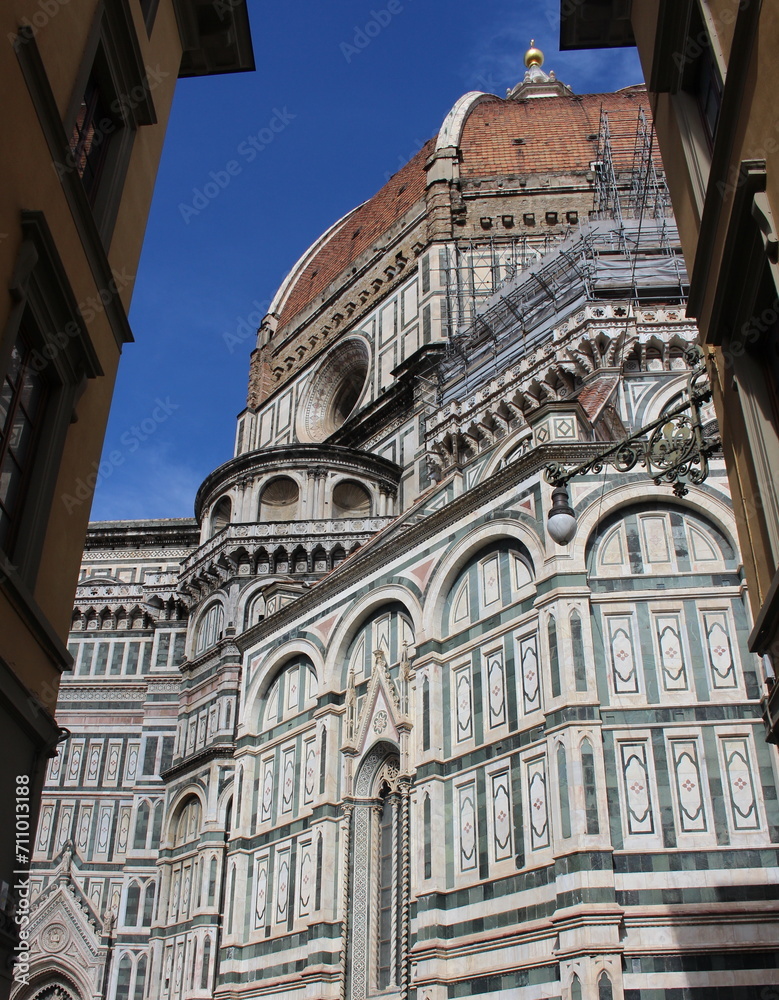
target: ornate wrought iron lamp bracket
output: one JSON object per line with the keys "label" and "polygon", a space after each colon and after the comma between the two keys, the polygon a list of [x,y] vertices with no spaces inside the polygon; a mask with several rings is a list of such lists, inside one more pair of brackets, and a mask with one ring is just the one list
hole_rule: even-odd
{"label": "ornate wrought iron lamp bracket", "polygon": [[688,377],[686,399],[629,437],[607,448],[594,458],[575,466],[553,463],[546,466],[544,474],[548,483],[562,489],[574,476],[600,472],[607,465],[625,473],[637,466],[644,467],[657,486],[666,483],[673,484],[673,491],[679,498],[688,493],[688,484],[701,485],[709,474],[709,457],[721,447],[719,435],[707,437],[704,433],[701,417],[702,406],[711,399],[712,392],[700,347],[695,345],[686,352],[686,359],[692,370]]}

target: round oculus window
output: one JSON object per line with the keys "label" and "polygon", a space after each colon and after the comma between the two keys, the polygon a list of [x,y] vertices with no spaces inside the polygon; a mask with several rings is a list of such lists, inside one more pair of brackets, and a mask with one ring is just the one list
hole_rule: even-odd
{"label": "round oculus window", "polygon": [[362,339],[350,338],[338,345],[324,360],[312,378],[305,394],[298,427],[298,435],[301,440],[309,442],[320,442],[325,440],[343,425],[354,411],[361,397],[368,379],[370,356],[368,346]]}

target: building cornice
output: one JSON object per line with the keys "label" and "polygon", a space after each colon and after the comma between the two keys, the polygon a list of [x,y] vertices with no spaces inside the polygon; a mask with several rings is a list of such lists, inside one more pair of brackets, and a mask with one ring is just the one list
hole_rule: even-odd
{"label": "building cornice", "polygon": [[247,475],[258,475],[278,470],[283,473],[293,465],[325,466],[330,470],[337,470],[349,473],[361,473],[396,486],[399,482],[402,470],[393,462],[366,452],[338,445],[318,443],[308,444],[280,445],[245,453],[224,463],[208,476],[198,490],[195,500],[195,513],[198,520],[202,518],[203,510],[218,492],[224,491]]}

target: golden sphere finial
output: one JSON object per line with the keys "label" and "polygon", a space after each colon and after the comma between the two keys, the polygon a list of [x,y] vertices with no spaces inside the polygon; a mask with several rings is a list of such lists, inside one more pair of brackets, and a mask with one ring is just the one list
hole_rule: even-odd
{"label": "golden sphere finial", "polygon": [[544,56],[542,51],[536,47],[534,39],[531,39],[530,47],[525,54],[524,59],[525,65],[528,69],[534,67],[540,67],[544,61]]}

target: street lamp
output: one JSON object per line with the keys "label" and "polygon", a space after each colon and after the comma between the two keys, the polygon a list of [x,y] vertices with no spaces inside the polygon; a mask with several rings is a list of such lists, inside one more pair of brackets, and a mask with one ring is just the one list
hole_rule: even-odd
{"label": "street lamp", "polygon": [[656,485],[671,483],[676,496],[683,497],[688,491],[688,484],[700,485],[708,477],[708,457],[721,447],[719,435],[708,437],[704,434],[701,418],[701,406],[710,400],[712,393],[703,361],[703,351],[695,344],[686,354],[686,359],[692,370],[688,378],[686,399],[629,437],[617,442],[592,459],[573,467],[558,463],[546,465],[544,476],[554,488],[552,492],[552,506],[548,513],[547,532],[558,545],[567,545],[574,536],[576,528],[575,512],[571,506],[566,486],[570,479],[577,475],[600,472],[607,464],[623,473],[638,465],[643,466]]}
{"label": "street lamp", "polygon": [[551,538],[559,545],[566,545],[573,539],[576,529],[576,519],[574,510],[570,505],[567,489],[564,485],[557,485],[552,492],[552,506],[548,513],[547,522],[547,531]]}

